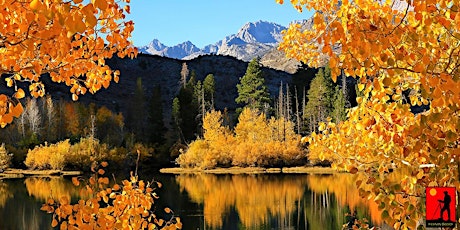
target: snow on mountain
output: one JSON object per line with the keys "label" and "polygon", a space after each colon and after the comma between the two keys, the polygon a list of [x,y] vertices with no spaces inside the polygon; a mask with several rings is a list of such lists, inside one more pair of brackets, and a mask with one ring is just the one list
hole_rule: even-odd
{"label": "snow on mountain", "polygon": [[247,43],[262,43],[267,44],[272,43],[276,43],[280,42],[282,38],[281,31],[287,28],[280,25],[273,23],[262,21],[256,21],[258,22],[253,22],[245,24],[238,32],[235,36],[240,39]]}
{"label": "snow on mountain", "polygon": [[158,40],[157,39],[153,39],[148,45],[140,47],[138,47],[140,53],[146,53],[154,55],[158,55],[162,56],[162,50],[166,49],[167,47]]}
{"label": "snow on mountain", "polygon": [[164,45],[156,39],[155,39],[147,45],[145,46],[139,47],[139,52],[144,53],[168,57],[177,59],[181,59],[194,53],[196,53],[200,51],[200,49],[194,45],[194,44],[189,41],[169,47]]}
{"label": "snow on mountain", "polygon": [[169,47],[162,44],[156,39],[151,42],[147,46],[139,47],[140,52],[156,55],[164,56],[177,59],[182,59],[187,60],[192,59],[201,55],[212,54],[228,55],[233,56],[241,60],[248,61],[255,57],[260,57],[262,56],[278,44],[282,38],[281,31],[287,28],[275,23],[260,21],[252,22],[246,24],[235,34],[228,36],[214,44],[208,45],[201,49],[197,48],[195,45],[188,41],[184,43]]}

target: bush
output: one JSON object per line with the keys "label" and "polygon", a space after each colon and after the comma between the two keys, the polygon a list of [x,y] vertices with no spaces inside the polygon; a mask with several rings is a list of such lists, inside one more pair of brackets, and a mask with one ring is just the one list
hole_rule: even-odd
{"label": "bush", "polygon": [[237,166],[255,166],[262,167],[294,165],[298,165],[306,162],[306,154],[303,150],[300,144],[300,136],[294,132],[294,124],[282,118],[278,119],[272,118],[267,120],[264,114],[250,109],[245,109],[240,113],[239,122],[233,132],[228,128],[222,125],[222,113],[214,111],[206,114],[203,124],[204,132],[203,139],[199,139],[191,143],[186,152],[180,155],[176,161],[181,167],[206,169],[218,167]]}
{"label": "bush", "polygon": [[12,157],[11,154],[9,154],[5,147],[5,145],[3,142],[2,145],[0,147],[0,170],[3,170],[9,167],[10,166]]}
{"label": "bush", "polygon": [[28,151],[26,159],[24,163],[28,168],[35,169],[54,169],[61,170],[65,167],[67,159],[71,146],[68,139],[54,144],[48,145],[46,142],[44,146],[42,145],[38,146],[33,149]]}

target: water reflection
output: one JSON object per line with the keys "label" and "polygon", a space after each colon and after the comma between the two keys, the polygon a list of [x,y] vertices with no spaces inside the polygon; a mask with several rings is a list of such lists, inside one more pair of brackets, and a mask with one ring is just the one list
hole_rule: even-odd
{"label": "water reflection", "polygon": [[[192,175],[155,175],[155,179],[162,182],[163,187],[160,191],[160,199],[156,204],[159,211],[167,206],[172,208],[183,221],[185,230],[190,229],[332,229],[340,229],[347,221],[346,213],[350,213],[356,210],[360,218],[365,217],[370,219],[372,223],[380,225],[380,216],[376,204],[360,198],[354,184],[355,180],[354,175],[344,174],[322,175],[286,175],[282,174],[260,175],[228,175],[194,174]],[[47,198],[52,197],[58,198],[64,196],[68,197],[75,201],[80,197],[79,189],[73,186],[70,179],[58,177],[54,178],[31,178],[0,181],[0,229],[4,230],[15,229],[50,229],[51,216],[39,210],[41,206]]]}
{"label": "water reflection", "polygon": [[80,198],[80,189],[74,186],[70,180],[65,179],[62,177],[42,178],[32,177],[30,178],[26,178],[24,182],[29,196],[33,196],[38,200],[44,203],[48,198],[58,199],[62,197],[66,197],[70,200],[73,198]]}
{"label": "water reflection", "polygon": [[8,187],[8,184],[0,180],[0,208],[3,208],[5,205],[8,199],[12,198],[13,196],[13,195]]}
{"label": "water reflection", "polygon": [[[186,191],[192,201],[203,205],[203,217],[206,227],[214,229],[233,229],[237,228],[250,229],[340,229],[347,221],[345,214],[356,210],[361,217],[370,217],[373,223],[381,223],[380,214],[375,203],[369,203],[361,199],[355,186],[353,175],[345,174],[322,175],[219,175],[198,174],[194,175],[181,175],[176,178],[182,192]],[[231,217],[236,213],[237,217]],[[236,219],[239,225],[235,224]]]}

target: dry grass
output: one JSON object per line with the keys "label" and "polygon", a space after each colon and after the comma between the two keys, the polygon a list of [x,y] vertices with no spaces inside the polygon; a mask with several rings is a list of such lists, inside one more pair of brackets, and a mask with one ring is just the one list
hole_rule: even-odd
{"label": "dry grass", "polygon": [[249,167],[233,167],[229,168],[220,168],[205,170],[197,168],[164,168],[159,171],[162,173],[176,174],[199,173],[226,174],[249,174],[270,173],[288,173],[292,174],[296,173],[313,174],[329,174],[337,172],[337,171],[329,167],[297,167],[275,168],[271,168]]}
{"label": "dry grass", "polygon": [[0,178],[21,178],[25,176],[73,176],[80,175],[83,173],[80,171],[71,171],[51,170],[33,170],[13,169],[8,169],[1,173],[0,174]]}

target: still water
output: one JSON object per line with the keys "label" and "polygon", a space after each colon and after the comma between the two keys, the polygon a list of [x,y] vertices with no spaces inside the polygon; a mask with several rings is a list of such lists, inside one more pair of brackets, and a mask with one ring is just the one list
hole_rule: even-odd
{"label": "still water", "polygon": [[[219,175],[199,174],[187,175],[156,175],[146,179],[150,180],[153,178],[163,184],[160,194],[160,199],[156,204],[158,208],[162,209],[167,206],[174,210],[175,214],[181,218],[185,230],[208,229],[327,229],[333,230],[340,229],[349,220],[346,214],[356,211],[359,218],[367,218],[375,225],[381,225],[380,215],[376,204],[360,198],[354,183],[354,176],[349,174],[316,175],[296,174]],[[70,178],[54,177],[56,178],[32,178],[0,180],[0,229],[4,230],[15,229],[50,229],[51,216],[39,210],[46,198],[66,196],[74,200],[78,199],[79,191],[72,184]]]}

